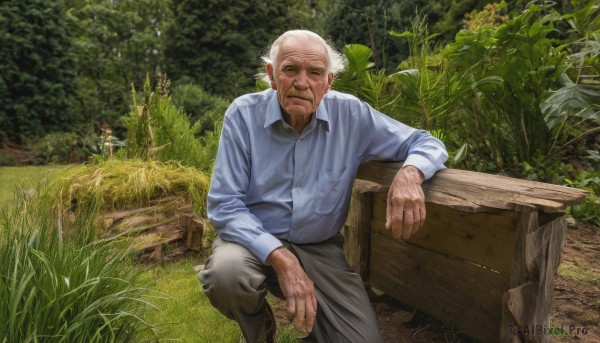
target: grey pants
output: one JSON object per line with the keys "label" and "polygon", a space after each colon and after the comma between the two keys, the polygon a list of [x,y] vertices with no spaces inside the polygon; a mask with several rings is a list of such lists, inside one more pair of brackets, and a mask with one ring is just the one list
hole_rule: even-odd
{"label": "grey pants", "polygon": [[[370,343],[383,342],[383,338],[378,328],[374,313],[360,277],[351,269],[346,260],[342,249],[343,239],[342,235],[337,235],[323,243],[297,245],[283,241],[282,243],[296,255],[308,276],[314,283],[318,307],[316,321],[310,338],[316,342],[331,343],[344,342],[357,343],[361,342]],[[282,296],[277,280],[277,276],[272,268],[263,264],[245,248],[237,244],[225,241],[217,237],[213,244],[213,253],[208,260],[204,271],[200,272],[199,278],[212,305],[228,318],[236,320],[248,342],[256,342],[260,330],[264,325],[266,319],[265,310],[265,297],[268,290],[278,297]]]}

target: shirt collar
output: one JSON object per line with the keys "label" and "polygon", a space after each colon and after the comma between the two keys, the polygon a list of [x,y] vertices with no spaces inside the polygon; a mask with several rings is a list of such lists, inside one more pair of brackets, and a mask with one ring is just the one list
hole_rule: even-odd
{"label": "shirt collar", "polygon": [[[283,121],[283,117],[277,94],[277,91],[272,91],[272,93],[268,103],[266,111],[266,115],[264,127],[266,128],[279,121]],[[324,123],[327,131],[330,131],[330,127],[329,116],[324,104],[324,101],[322,100],[316,112],[316,117],[319,121]]]}

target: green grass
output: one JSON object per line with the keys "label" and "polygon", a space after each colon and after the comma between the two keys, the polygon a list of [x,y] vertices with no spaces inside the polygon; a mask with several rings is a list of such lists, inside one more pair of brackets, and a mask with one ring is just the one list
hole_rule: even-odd
{"label": "green grass", "polygon": [[[189,258],[177,262],[145,267],[141,267],[144,278],[149,278],[155,281],[154,289],[164,294],[165,298],[153,302],[161,311],[148,312],[145,319],[159,326],[159,336],[163,339],[175,339],[181,342],[197,343],[214,342],[239,342],[240,330],[235,322],[226,318],[210,305],[208,298],[203,294],[201,285],[197,278],[197,272],[192,268],[203,261]],[[290,324],[279,328],[277,342],[284,343],[298,342],[298,338],[301,333],[294,330]],[[270,297],[269,301],[273,302],[277,300]]]}
{"label": "green grass", "polygon": [[558,270],[558,274],[567,279],[576,282],[581,282],[600,283],[600,275],[597,270],[588,265],[576,262],[569,261],[564,259],[559,266]]}
{"label": "green grass", "polygon": [[239,329],[234,321],[228,320],[212,307],[202,292],[202,288],[193,267],[197,260],[187,259],[177,262],[152,266],[147,268],[141,267],[144,278],[149,278],[155,281],[154,289],[164,294],[166,298],[155,301],[155,305],[161,310],[148,313],[146,319],[159,325],[159,334],[161,338],[177,339],[181,342],[237,342],[239,338]]}
{"label": "green grass", "polygon": [[58,168],[65,168],[62,166],[19,166],[15,167],[0,167],[0,209],[6,208],[13,199],[13,194],[18,187],[25,186],[26,188],[33,187],[36,183],[38,181],[42,179]]}

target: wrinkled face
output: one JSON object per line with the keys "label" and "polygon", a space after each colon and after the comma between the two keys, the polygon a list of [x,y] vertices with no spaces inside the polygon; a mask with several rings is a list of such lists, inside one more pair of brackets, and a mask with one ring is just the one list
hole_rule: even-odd
{"label": "wrinkled face", "polygon": [[278,91],[279,100],[282,110],[286,113],[293,116],[303,116],[308,117],[315,112],[325,94],[329,90],[333,80],[333,73],[328,73],[327,56],[327,50],[318,40],[290,37],[281,44],[276,67],[270,64],[267,66],[272,88]]}

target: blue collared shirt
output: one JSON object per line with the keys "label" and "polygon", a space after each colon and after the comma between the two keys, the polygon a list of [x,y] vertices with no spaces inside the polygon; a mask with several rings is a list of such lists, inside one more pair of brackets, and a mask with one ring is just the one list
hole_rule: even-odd
{"label": "blue collared shirt", "polygon": [[279,239],[299,244],[321,242],[335,235],[343,224],[347,215],[353,182],[359,165],[374,158],[396,161],[405,161],[403,165],[413,165],[422,171],[427,180],[442,167],[448,155],[443,143],[422,130],[417,130],[389,118],[353,96],[333,91],[326,94],[308,126],[300,134],[284,121],[276,92],[271,89],[262,92],[245,95],[235,100],[226,112],[207,202],[209,218],[222,239],[240,244],[246,248],[264,263],[271,252],[282,245]]}

